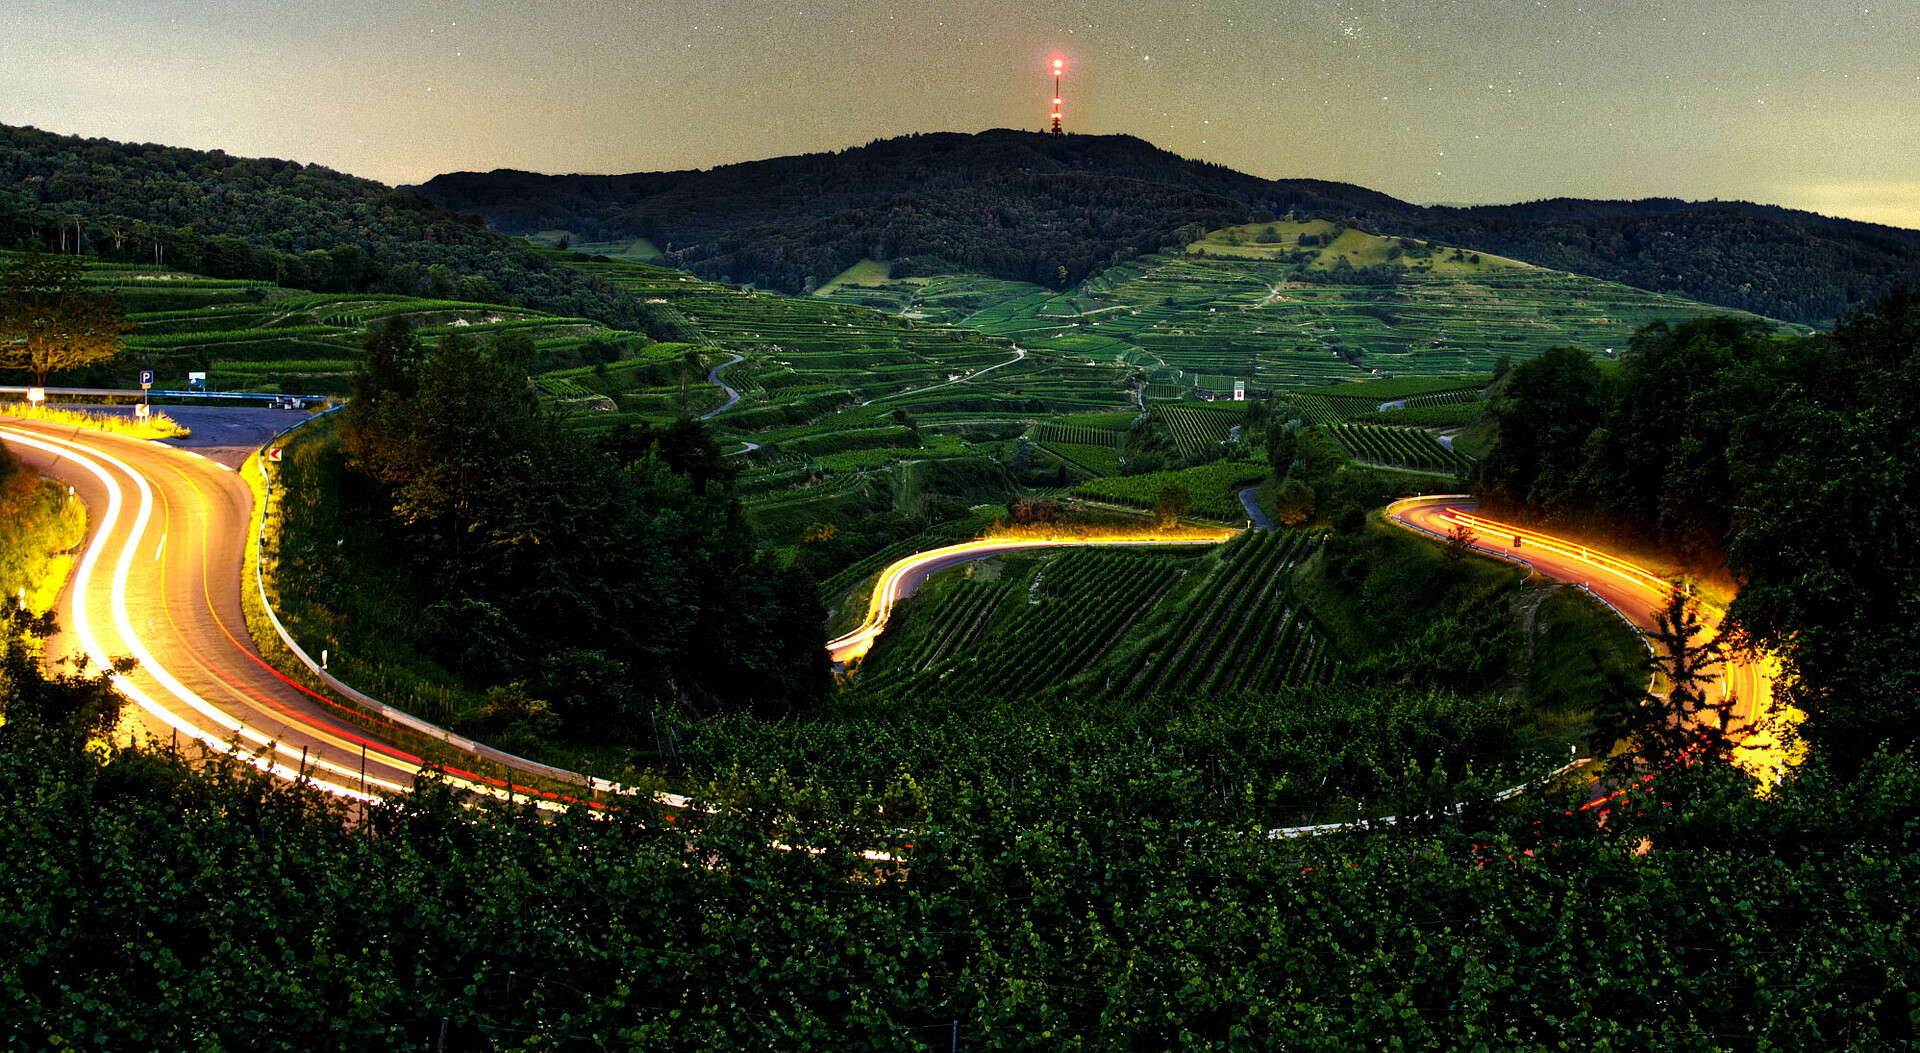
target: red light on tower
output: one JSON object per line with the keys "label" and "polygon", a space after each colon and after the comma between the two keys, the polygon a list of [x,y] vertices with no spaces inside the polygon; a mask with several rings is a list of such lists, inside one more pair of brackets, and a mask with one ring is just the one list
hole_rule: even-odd
{"label": "red light on tower", "polygon": [[1050,134],[1056,138],[1064,135],[1061,125],[1061,107],[1062,101],[1061,80],[1064,70],[1064,58],[1053,58],[1051,62],[1051,71],[1055,82],[1053,90]]}

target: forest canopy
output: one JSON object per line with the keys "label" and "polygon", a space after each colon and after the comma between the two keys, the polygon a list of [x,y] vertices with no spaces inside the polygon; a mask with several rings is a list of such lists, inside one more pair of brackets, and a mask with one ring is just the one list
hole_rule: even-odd
{"label": "forest canopy", "polygon": [[1920,653],[1920,531],[1911,512],[1920,501],[1920,416],[1911,393],[1920,385],[1920,295],[1904,291],[1847,318],[1833,333],[1806,338],[1777,337],[1739,319],[1715,318],[1643,328],[1614,370],[1579,348],[1558,348],[1512,368],[1487,403],[1500,440],[1479,468],[1478,489],[1493,504],[1544,520],[1618,532],[1643,543],[1659,543],[1700,569],[1726,563],[1740,589],[1730,615],[1749,641],[1782,655],[1785,697],[1809,715],[1805,732],[1832,762],[1850,771],[1878,749],[1906,750],[1920,744],[1920,678],[1911,656]]}
{"label": "forest canopy", "polygon": [[441,210],[416,193],[293,161],[239,158],[220,152],[64,136],[0,124],[0,248],[44,250],[233,279],[249,279],[320,292],[376,292],[527,306],[631,330],[665,329],[652,308],[600,281],[549,261],[471,218]]}
{"label": "forest canopy", "polygon": [[771,715],[806,706],[827,687],[822,616],[811,582],[760,555],[711,439],[697,422],[621,432],[596,446],[544,413],[525,376],[529,348],[506,335],[483,347],[455,332],[422,349],[405,317],[396,317],[368,334],[366,358],[354,375],[354,397],[341,416],[339,452],[351,476],[343,499],[361,507],[403,557],[395,560],[423,613],[414,643],[474,690],[505,689],[542,702],[568,737],[638,742],[649,713],[664,707],[695,715],[747,710]]}

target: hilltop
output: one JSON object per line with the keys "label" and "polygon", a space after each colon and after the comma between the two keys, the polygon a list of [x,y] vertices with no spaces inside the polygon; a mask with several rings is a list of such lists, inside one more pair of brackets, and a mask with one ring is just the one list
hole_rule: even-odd
{"label": "hilltop", "polygon": [[1792,321],[1819,325],[1904,283],[1920,282],[1920,232],[1741,202],[1555,200],[1503,206],[1423,208],[1359,186],[1317,180],[1265,179],[1170,153],[1129,135],[1048,137],[1000,128],[976,134],[943,133],[902,136],[834,153],[814,153],[700,170],[622,175],[545,175],[511,170],[440,175],[416,188],[441,208],[482,216],[493,229],[521,235],[560,230],[589,243],[646,242],[645,255],[701,275],[799,293],[868,257],[893,264],[895,276],[963,271],[1062,289],[1124,259],[1193,238],[1193,232],[1286,216],[1346,220],[1381,234],[1418,237]]}

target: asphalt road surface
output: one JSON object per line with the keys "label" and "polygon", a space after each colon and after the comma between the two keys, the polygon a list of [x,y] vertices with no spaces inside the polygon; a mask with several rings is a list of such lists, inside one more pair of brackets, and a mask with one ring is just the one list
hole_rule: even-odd
{"label": "asphalt road surface", "polygon": [[[185,745],[196,739],[223,751],[230,743],[261,756],[257,763],[286,778],[302,774],[333,791],[349,795],[407,789],[424,758],[342,718],[343,708],[283,676],[263,660],[249,637],[242,605],[244,547],[253,536],[253,497],[231,465],[258,439],[270,436],[301,417],[296,411],[196,408],[179,416],[195,430],[193,455],[158,444],[64,426],[0,418],[0,440],[48,477],[68,484],[88,509],[88,536],[57,611],[62,632],[48,646],[50,655],[81,653],[98,669],[117,656],[132,656],[139,664],[116,682],[132,703],[126,717],[155,737]],[[449,780],[485,792],[506,793],[506,780],[447,765]]]}
{"label": "asphalt road surface", "polygon": [[706,420],[734,406],[740,399],[739,392],[723,382],[720,378],[721,371],[745,359],[743,355],[735,354],[728,361],[711,368],[708,375],[708,381],[721,389],[727,396],[726,401],[720,406],[701,415],[698,419]]}

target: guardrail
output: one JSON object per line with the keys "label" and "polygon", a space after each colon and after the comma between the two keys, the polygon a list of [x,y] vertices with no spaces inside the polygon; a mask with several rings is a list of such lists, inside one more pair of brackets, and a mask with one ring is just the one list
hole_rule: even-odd
{"label": "guardrail", "polygon": [[[1456,802],[1431,812],[1407,817],[1387,816],[1344,822],[1269,829],[1265,833],[1269,839],[1287,839],[1305,836],[1313,836],[1345,830],[1392,825],[1443,814],[1461,814],[1467,806],[1467,802]],[[1503,790],[1493,795],[1489,800],[1496,802],[1508,800],[1531,788],[1545,784],[1574,770],[1594,762],[1594,758],[1579,758],[1536,779]]]}
{"label": "guardrail", "polygon": [[[300,399],[303,403],[327,401],[339,397],[335,395],[262,393],[195,390],[161,390],[62,388],[47,387],[39,389],[47,395],[140,399],[148,397],[245,400]],[[0,394],[17,394],[23,397],[33,388],[21,386],[0,386]]]}
{"label": "guardrail", "polygon": [[[1410,504],[1454,500],[1474,500],[1470,494],[1446,494],[1406,498],[1390,503],[1382,513],[1397,526],[1422,533],[1450,544],[1452,539],[1433,530],[1393,518],[1395,508]],[[1650,656],[1658,657],[1654,647],[1631,618],[1584,582],[1562,582],[1585,593],[1603,605],[1632,630]],[[1585,557],[1609,570],[1608,563],[1617,563],[1621,567],[1614,572],[1654,580],[1666,586],[1664,579],[1654,578],[1642,569],[1612,557],[1590,552],[1585,546],[1581,546],[1583,553],[1590,553]],[[1526,567],[1530,576],[1540,573],[1533,563],[1515,554],[1497,549],[1473,545],[1472,550]],[[1483,522],[1492,522],[1462,512],[1464,518]]]}

